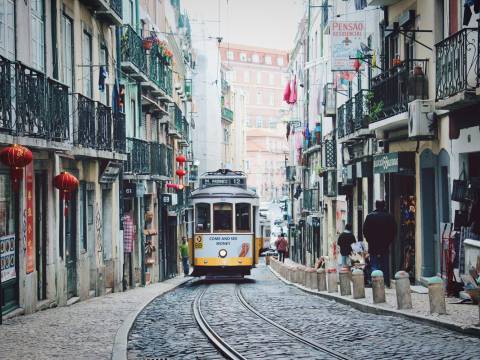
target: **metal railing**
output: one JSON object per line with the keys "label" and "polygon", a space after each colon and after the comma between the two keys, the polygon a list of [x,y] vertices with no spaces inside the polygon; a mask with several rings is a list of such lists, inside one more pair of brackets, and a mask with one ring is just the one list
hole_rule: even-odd
{"label": "metal railing", "polygon": [[118,112],[113,115],[114,121],[114,149],[116,152],[125,153],[126,151],[126,118],[124,113]]}
{"label": "metal railing", "polygon": [[327,168],[336,168],[337,164],[337,157],[336,140],[335,138],[331,138],[333,139],[324,140],[324,166]]}
{"label": "metal railing", "polygon": [[144,72],[142,73],[147,74],[147,59],[145,51],[143,47],[143,41],[141,37],[136,33],[130,25],[127,24],[122,26],[121,51],[121,60],[124,62],[130,62],[137,67],[139,71]]}
{"label": "metal railing", "polygon": [[478,28],[464,28],[436,44],[436,101],[444,99],[454,95],[462,91],[472,90],[479,85],[479,48],[479,32]]}
{"label": "metal railing", "polygon": [[362,89],[354,95],[355,103],[354,129],[356,131],[364,128],[368,128],[369,104],[368,98],[369,90],[365,89]]}
{"label": "metal railing", "polygon": [[96,139],[96,149],[101,150],[112,151],[112,113],[111,108],[106,106],[100,102],[96,102],[96,120],[97,124]]}
{"label": "metal railing", "polygon": [[337,134],[338,138],[343,138],[345,135],[345,106],[343,103],[337,110]]}
{"label": "metal railing", "polygon": [[355,115],[354,110],[355,106],[354,102],[354,98],[351,98],[345,102],[345,135],[349,135],[353,133],[354,131],[354,117]]}
{"label": "metal railing", "polygon": [[140,139],[132,138],[126,138],[127,150],[127,159],[124,170],[126,173],[139,174],[150,174],[151,159],[150,156],[150,146],[148,142]]}
{"label": "metal railing", "polygon": [[75,144],[90,148],[95,148],[96,140],[96,130],[95,117],[96,119],[95,103],[94,101],[80,94],[77,94],[77,135],[75,140]]}
{"label": "metal railing", "polygon": [[8,60],[0,56],[0,131],[11,131],[13,126],[12,115],[12,83],[11,78],[12,68],[12,63]]}
{"label": "metal railing", "polygon": [[372,89],[373,93],[372,106],[379,107],[378,115],[371,121],[378,121],[390,117],[408,110],[408,103],[416,99],[424,99],[428,98],[428,83],[426,75],[427,71],[428,59],[414,59],[405,61],[396,66],[385,71],[372,79]]}
{"label": "metal railing", "polygon": [[317,189],[305,189],[303,193],[303,209],[305,210],[314,211],[318,211],[319,209],[319,190]]}
{"label": "metal railing", "polygon": [[113,11],[121,18],[122,18],[122,0],[110,0],[110,6]]}
{"label": "metal railing", "polygon": [[169,147],[167,147],[166,152],[167,153],[166,160],[166,173],[168,177],[173,177],[173,149]]}
{"label": "metal railing", "polygon": [[149,57],[149,78],[168,95],[172,96],[172,71],[168,63],[165,58],[161,55],[160,50],[158,44],[155,44],[152,48]]}

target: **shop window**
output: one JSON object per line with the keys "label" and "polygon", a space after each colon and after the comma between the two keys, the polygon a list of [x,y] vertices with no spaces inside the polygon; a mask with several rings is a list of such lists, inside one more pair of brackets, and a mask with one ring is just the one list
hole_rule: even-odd
{"label": "shop window", "polygon": [[235,205],[236,215],[236,231],[239,232],[250,232],[251,230],[250,221],[250,217],[251,209],[250,204],[246,203],[240,203]]}
{"label": "shop window", "polygon": [[213,205],[214,232],[232,232],[233,230],[232,208],[232,204],[226,203],[218,203]]}
{"label": "shop window", "polygon": [[196,232],[199,233],[207,233],[211,231],[210,206],[210,205],[205,203],[201,203],[196,205],[195,214],[196,212]]}

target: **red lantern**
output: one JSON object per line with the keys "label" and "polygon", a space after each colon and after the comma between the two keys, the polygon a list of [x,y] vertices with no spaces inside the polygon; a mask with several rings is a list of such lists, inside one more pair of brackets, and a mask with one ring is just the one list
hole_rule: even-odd
{"label": "red lantern", "polygon": [[354,66],[354,70],[357,72],[359,72],[361,65],[360,61],[357,59],[355,59],[353,66]]}
{"label": "red lantern", "polygon": [[6,165],[10,167],[12,183],[13,190],[18,191],[20,182],[23,177],[23,168],[30,163],[33,159],[33,155],[31,151],[27,148],[18,144],[14,144],[10,146],[3,149],[0,153],[0,160]]}
{"label": "red lantern", "polygon": [[179,163],[185,163],[186,161],[186,157],[182,154],[176,157],[176,161]]}
{"label": "red lantern", "polygon": [[180,168],[176,170],[177,177],[178,175],[181,178],[187,174],[185,173],[187,173],[185,169],[181,168]]}
{"label": "red lantern", "polygon": [[70,198],[70,193],[75,191],[79,187],[79,182],[77,178],[71,174],[67,172],[61,172],[60,174],[54,177],[54,186],[61,191],[61,196],[65,201],[65,215],[67,215],[68,209],[68,201]]}

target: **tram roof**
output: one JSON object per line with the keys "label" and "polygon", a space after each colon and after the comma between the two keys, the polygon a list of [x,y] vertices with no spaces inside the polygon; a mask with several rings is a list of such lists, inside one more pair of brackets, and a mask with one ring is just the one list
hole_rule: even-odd
{"label": "tram roof", "polygon": [[224,197],[241,198],[258,198],[258,195],[254,191],[235,186],[214,186],[212,187],[208,187],[195,190],[191,194],[192,199],[198,198],[215,197],[221,197],[226,198]]}

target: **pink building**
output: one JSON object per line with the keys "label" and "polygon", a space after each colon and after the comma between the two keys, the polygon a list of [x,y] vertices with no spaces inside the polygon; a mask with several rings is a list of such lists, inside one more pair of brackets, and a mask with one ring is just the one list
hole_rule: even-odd
{"label": "pink building", "polygon": [[222,44],[220,50],[222,63],[230,69],[230,82],[232,86],[243,90],[246,96],[247,125],[247,148],[246,169],[249,185],[256,188],[261,197],[262,201],[269,201],[281,198],[284,193],[283,185],[285,181],[285,155],[288,151],[285,135],[285,128],[281,120],[282,110],[286,107],[282,101],[283,89],[288,77],[287,75],[288,55],[286,51],[233,44]]}

